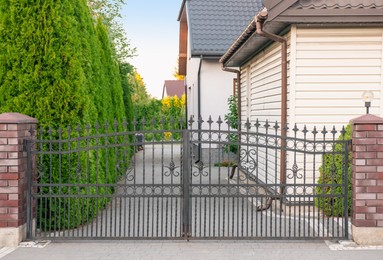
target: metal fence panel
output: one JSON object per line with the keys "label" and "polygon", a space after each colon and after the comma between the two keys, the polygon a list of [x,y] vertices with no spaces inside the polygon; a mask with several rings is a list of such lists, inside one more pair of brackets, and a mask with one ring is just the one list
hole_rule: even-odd
{"label": "metal fence panel", "polygon": [[[310,130],[303,128],[285,129],[288,135],[284,135],[281,126],[267,122],[262,125],[257,121],[253,126],[248,122],[242,126],[241,130],[233,129],[220,120],[214,122],[210,119],[200,128],[192,129],[193,121],[189,121],[189,129],[144,128],[139,131],[129,131],[127,122],[101,125],[53,130],[38,129],[36,139],[26,140],[25,144],[28,155],[28,169],[30,177],[30,198],[28,216],[28,238],[71,239],[288,239],[311,239],[348,238],[348,166],[350,141],[337,139],[344,131]],[[325,163],[330,170],[327,182],[317,182]]]}

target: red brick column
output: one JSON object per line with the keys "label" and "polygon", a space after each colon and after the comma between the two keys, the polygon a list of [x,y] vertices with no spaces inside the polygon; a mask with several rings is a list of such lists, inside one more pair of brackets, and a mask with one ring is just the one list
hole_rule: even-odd
{"label": "red brick column", "polygon": [[352,120],[353,130],[352,145],[353,143],[352,178],[352,214],[351,221],[353,225],[353,237],[355,241],[360,244],[371,245],[383,245],[383,119],[373,115],[365,115]]}
{"label": "red brick column", "polygon": [[21,240],[25,239],[26,231],[27,203],[27,175],[26,177],[27,156],[23,149],[23,140],[30,137],[29,128],[36,128],[37,120],[33,118],[17,113],[5,113],[0,115],[0,246],[16,246]]}

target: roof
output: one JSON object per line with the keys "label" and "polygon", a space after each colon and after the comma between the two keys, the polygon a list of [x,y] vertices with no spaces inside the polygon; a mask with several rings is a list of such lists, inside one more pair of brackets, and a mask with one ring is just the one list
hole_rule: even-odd
{"label": "roof", "polygon": [[191,56],[198,56],[203,55],[208,56],[215,56],[219,57],[224,54],[228,48],[252,19],[257,12],[263,7],[262,0],[189,0],[183,0],[178,19],[180,21],[183,10],[186,10],[188,22],[190,40],[189,44],[191,49]]}
{"label": "roof", "polygon": [[184,80],[165,80],[164,85],[162,98],[164,98],[166,96],[176,96],[180,98],[185,92]]}
{"label": "roof", "polygon": [[295,8],[310,9],[319,9],[317,8],[324,9],[349,9],[347,8],[356,9],[360,8],[367,9],[382,8],[383,6],[383,2],[379,0],[364,0],[360,1],[356,0],[300,0],[302,1],[297,1]]}
{"label": "roof", "polygon": [[[362,26],[378,24],[383,25],[383,0],[286,0],[282,1],[270,0],[265,0],[264,4],[267,8],[269,14],[264,26],[264,30],[276,34],[281,34],[292,24],[298,24],[311,26],[317,24],[323,26],[324,24]],[[227,50],[221,61],[228,67],[240,67],[266,46],[271,41],[257,35],[254,28],[249,25],[250,30],[242,31],[242,33]]]}

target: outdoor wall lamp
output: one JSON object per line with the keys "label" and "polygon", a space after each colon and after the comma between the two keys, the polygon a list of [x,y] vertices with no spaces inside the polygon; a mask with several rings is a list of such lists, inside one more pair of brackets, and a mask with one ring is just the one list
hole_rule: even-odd
{"label": "outdoor wall lamp", "polygon": [[366,110],[366,114],[369,114],[369,109],[371,105],[371,102],[374,97],[374,95],[372,91],[366,90],[368,91],[364,91],[362,97],[365,103]]}

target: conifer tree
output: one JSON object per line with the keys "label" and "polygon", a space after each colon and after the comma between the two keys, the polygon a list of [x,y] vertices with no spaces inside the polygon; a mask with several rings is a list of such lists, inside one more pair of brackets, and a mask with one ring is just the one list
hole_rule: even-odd
{"label": "conifer tree", "polygon": [[78,7],[86,8],[82,0],[48,0],[35,2],[30,0],[9,0],[0,2],[0,112],[20,112],[37,118],[42,125],[70,125],[90,121],[95,119],[96,112],[94,104],[90,95],[90,85],[86,76],[87,64],[84,64],[81,21],[85,19],[78,11]]}
{"label": "conifer tree", "polygon": [[[102,123],[116,119],[121,122],[125,115],[124,101],[119,67],[111,50],[112,46],[108,36],[107,28],[100,21],[94,23],[86,0],[0,0],[0,112],[19,112],[36,118],[44,129],[50,126],[54,128],[91,124],[97,121]],[[98,168],[96,173],[94,150],[88,153],[78,154],[69,154],[58,163],[56,158],[52,158],[50,176],[43,176],[40,182],[68,182],[115,183],[120,176],[112,175],[112,166],[108,170],[103,161],[114,163],[118,160],[114,152],[106,155],[104,150],[98,153]],[[39,224],[40,228],[64,227],[72,228],[91,220],[96,211],[85,213],[85,208],[101,208],[106,204],[106,199],[84,201],[80,199],[72,198],[57,203],[45,200],[38,210],[47,216],[58,216],[51,212],[65,210],[70,216],[62,216],[62,219],[46,218]],[[114,191],[104,189],[87,191],[99,194]],[[76,194],[80,191],[75,187],[61,191]],[[41,162],[48,164],[45,168],[49,169],[49,162],[43,158]],[[79,175],[77,170],[81,168],[86,169]],[[49,138],[54,138],[56,133],[49,133]],[[71,138],[78,133],[72,132]],[[77,167],[80,162],[84,166]],[[71,164],[67,161],[78,162]]]}

